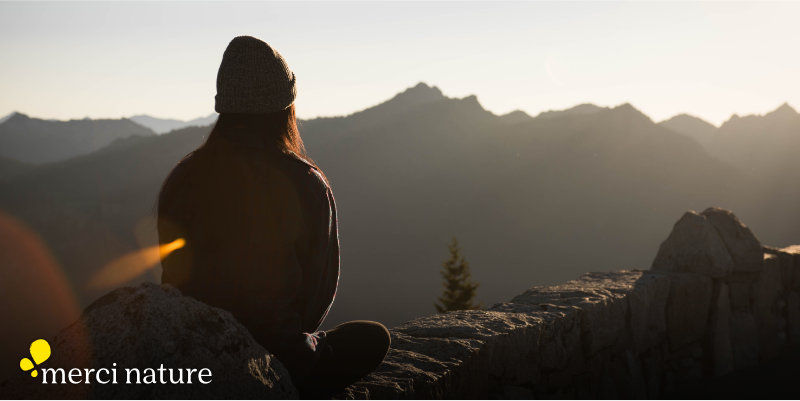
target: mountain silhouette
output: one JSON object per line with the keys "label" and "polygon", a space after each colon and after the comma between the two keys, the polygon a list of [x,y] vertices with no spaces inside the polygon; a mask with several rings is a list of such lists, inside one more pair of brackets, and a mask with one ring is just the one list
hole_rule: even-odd
{"label": "mountain silhouette", "polygon": [[776,109],[763,115],[753,115],[739,116],[735,114],[718,128],[696,117],[684,114],[677,115],[659,124],[696,140],[712,154],[720,159],[740,167],[742,171],[761,176],[775,173],[776,169],[791,168],[795,166],[790,159],[796,159],[796,151],[800,146],[800,114],[788,104],[784,103]]}
{"label": "mountain silhouette", "polygon": [[[490,304],[531,286],[567,280],[582,272],[648,266],[668,227],[686,210],[716,205],[732,209],[770,244],[788,244],[800,237],[798,219],[778,220],[774,216],[799,216],[800,194],[785,184],[790,171],[778,176],[757,176],[736,162],[713,155],[690,136],[654,121],[629,104],[609,108],[586,104],[568,110],[544,112],[535,117],[496,115],[484,109],[475,96],[448,98],[436,87],[421,83],[377,105],[346,116],[302,120],[300,129],[311,157],[324,169],[333,186],[339,212],[342,253],[341,286],[326,326],[354,318],[377,319],[391,325],[432,311],[432,303],[440,292],[439,265],[446,256],[448,240],[457,235],[479,286],[477,301]],[[46,239],[84,304],[100,293],[86,288],[87,279],[105,264],[124,253],[154,243],[153,216],[157,193],[164,178],[179,159],[202,143],[211,127],[188,127],[164,135],[121,139],[91,154],[48,165],[35,166],[0,183],[0,207],[26,222]],[[794,124],[789,112],[781,111],[781,123]],[[136,281],[156,279],[159,271],[139,277]],[[758,131],[749,135],[767,136]]]}
{"label": "mountain silhouette", "polygon": [[1,123],[7,120],[13,116],[20,113],[16,112],[12,112],[7,115],[3,117],[0,117],[0,123]]}
{"label": "mountain silhouette", "polygon": [[751,115],[740,117],[735,115],[720,126],[711,148],[714,153],[724,160],[736,163],[757,174],[766,174],[783,165],[785,158],[792,158],[797,159],[797,149],[800,149],[800,115],[789,104],[784,104],[775,110],[764,115]]}
{"label": "mountain silhouette", "polygon": [[349,126],[355,123],[360,126],[367,127],[385,123],[393,118],[421,105],[438,102],[445,98],[439,88],[420,82],[416,86],[409,88],[389,99],[377,105],[346,116],[332,117],[324,117],[301,121],[301,128],[313,130],[320,126],[327,132],[323,139],[332,141],[337,140],[343,135],[347,135]]}
{"label": "mountain silhouette", "polygon": [[547,118],[553,118],[567,116],[572,115],[593,114],[602,110],[607,109],[593,104],[588,103],[584,103],[565,110],[551,110],[542,112],[535,117],[542,119]]}
{"label": "mountain silhouette", "polygon": [[89,119],[62,121],[32,118],[20,113],[14,113],[0,124],[0,157],[11,159],[27,163],[45,163],[63,160],[73,157],[90,153],[108,145],[115,140],[135,135],[142,136],[154,135],[153,131],[138,124],[128,119],[103,119],[95,120]]}
{"label": "mountain silhouette", "polygon": [[697,117],[687,114],[679,114],[658,124],[674,131],[685,135],[695,140],[706,148],[711,144],[716,133],[717,127]]}
{"label": "mountain silhouette", "polygon": [[217,117],[217,113],[213,113],[207,116],[185,121],[176,119],[159,118],[147,115],[136,115],[128,118],[131,120],[160,134],[166,133],[173,130],[193,126],[207,126],[215,122]]}
{"label": "mountain silhouette", "polygon": [[499,117],[507,124],[515,124],[530,121],[533,117],[523,111],[519,110],[515,110]]}

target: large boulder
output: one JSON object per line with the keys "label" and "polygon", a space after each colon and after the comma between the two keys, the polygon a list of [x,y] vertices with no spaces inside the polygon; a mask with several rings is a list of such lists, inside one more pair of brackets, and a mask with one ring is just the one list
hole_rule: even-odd
{"label": "large boulder", "polygon": [[709,208],[699,214],[693,211],[686,212],[676,224],[668,237],[661,245],[652,266],[652,270],[695,273],[718,279],[727,276],[734,272],[755,272],[761,270],[763,253],[761,244],[748,227],[729,211],[717,208]]}
{"label": "large boulder", "polygon": [[[35,379],[24,373],[2,385],[2,394],[13,394],[12,398],[109,398],[113,399],[172,398],[184,399],[191,398],[297,398],[297,393],[285,369],[276,358],[255,341],[248,331],[228,312],[184,296],[172,286],[145,283],[135,287],[119,288],[100,298],[85,309],[80,319],[59,333],[50,342],[53,356],[41,365],[39,374]],[[84,384],[42,384],[42,368],[64,369],[67,373],[74,368],[99,370],[116,368],[118,383],[99,384],[94,374],[83,375]],[[156,371],[156,384],[127,384],[127,369],[136,368],[143,378],[151,368]],[[200,384],[198,374],[200,369],[210,369],[210,384]],[[165,374],[167,384],[161,384],[159,367],[172,370]],[[176,381],[181,371],[184,384],[169,384],[170,372]],[[187,369],[195,369],[192,384],[186,384],[189,374]]]}
{"label": "large boulder", "polygon": [[749,228],[744,224],[730,211],[721,208],[711,207],[701,213],[711,224],[717,231],[730,254],[733,262],[733,272],[749,272],[760,271],[762,266],[763,252],[763,248],[760,242]]}

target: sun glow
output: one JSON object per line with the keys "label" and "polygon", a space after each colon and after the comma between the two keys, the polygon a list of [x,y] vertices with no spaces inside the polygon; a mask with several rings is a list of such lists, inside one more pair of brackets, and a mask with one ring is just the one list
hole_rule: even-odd
{"label": "sun glow", "polygon": [[92,288],[106,288],[118,285],[138,276],[156,266],[160,261],[171,253],[184,247],[186,243],[184,238],[179,238],[171,242],[158,246],[153,246],[129,253],[111,262],[95,274],[93,278],[89,281],[88,286]]}

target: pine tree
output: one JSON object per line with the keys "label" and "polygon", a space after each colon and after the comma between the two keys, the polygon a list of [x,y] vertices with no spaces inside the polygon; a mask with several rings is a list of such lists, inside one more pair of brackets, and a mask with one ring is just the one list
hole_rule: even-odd
{"label": "pine tree", "polygon": [[461,250],[457,239],[454,237],[448,246],[450,255],[449,259],[442,264],[442,269],[441,274],[443,278],[443,284],[444,288],[442,296],[438,297],[439,303],[434,305],[439,313],[450,311],[472,309],[479,309],[481,305],[473,303],[478,285],[472,281],[468,263],[461,254]]}

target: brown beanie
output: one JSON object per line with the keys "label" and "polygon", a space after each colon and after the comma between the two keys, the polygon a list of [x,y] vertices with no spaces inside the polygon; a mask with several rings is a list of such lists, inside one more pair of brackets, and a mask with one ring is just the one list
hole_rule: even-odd
{"label": "brown beanie", "polygon": [[264,114],[284,110],[294,102],[296,95],[295,76],[281,55],[262,40],[248,36],[238,36],[230,42],[224,53],[217,77],[217,93],[215,97],[215,110],[220,113]]}

